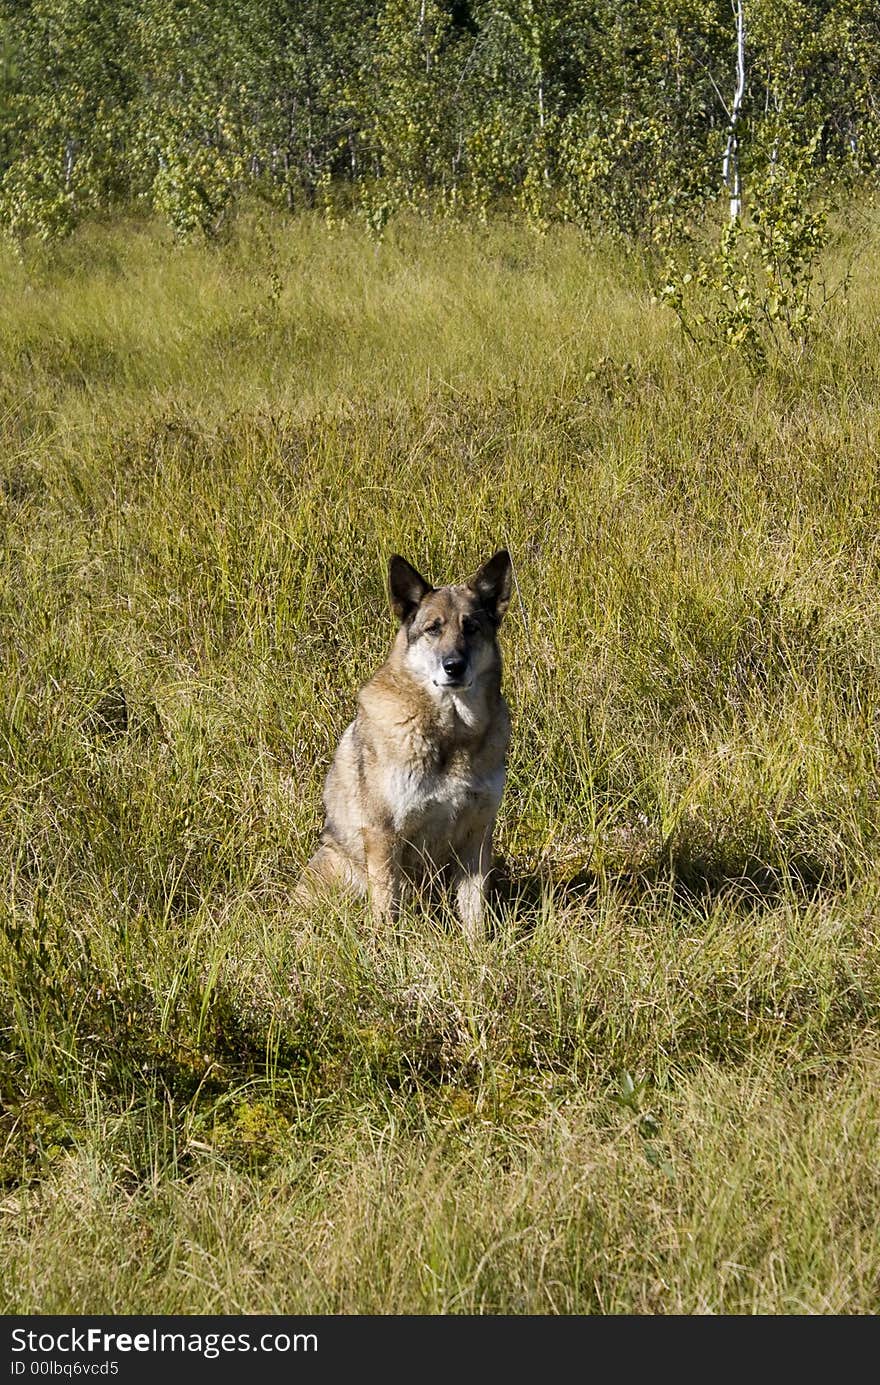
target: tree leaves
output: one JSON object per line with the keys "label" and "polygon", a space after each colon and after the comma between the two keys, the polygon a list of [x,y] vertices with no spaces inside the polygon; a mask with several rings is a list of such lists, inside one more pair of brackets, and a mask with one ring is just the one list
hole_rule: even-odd
{"label": "tree leaves", "polygon": [[[215,233],[243,191],[289,206],[357,207],[377,233],[399,207],[484,210],[501,200],[540,224],[556,219],[648,241],[662,241],[705,209],[718,187],[737,46],[727,0],[387,0],[378,7],[363,0],[144,0],[16,0],[0,23],[0,222],[16,236],[64,234],[83,216],[135,198],[165,218],[179,236]],[[744,187],[778,145],[804,148],[815,133],[810,159],[815,171],[861,175],[880,159],[880,22],[869,0],[745,0],[747,81],[736,128]]]}

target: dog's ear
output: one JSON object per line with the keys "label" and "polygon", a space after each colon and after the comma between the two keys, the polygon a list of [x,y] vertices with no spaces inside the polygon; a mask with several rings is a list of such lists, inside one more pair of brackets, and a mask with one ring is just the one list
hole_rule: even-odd
{"label": "dog's ear", "polygon": [[508,608],[511,596],[512,568],[510,556],[506,550],[500,550],[479,568],[467,583],[468,588],[475,592],[486,610],[499,624]]}
{"label": "dog's ear", "polygon": [[413,614],[425,596],[434,589],[401,555],[393,554],[389,560],[388,581],[392,607],[395,614],[401,622]]}

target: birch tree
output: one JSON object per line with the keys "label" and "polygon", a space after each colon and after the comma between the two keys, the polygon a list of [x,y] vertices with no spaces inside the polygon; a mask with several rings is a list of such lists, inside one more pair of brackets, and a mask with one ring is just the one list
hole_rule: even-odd
{"label": "birch tree", "polygon": [[734,221],[740,216],[742,209],[738,130],[741,109],[746,87],[745,41],[746,37],[744,0],[733,0],[736,31],[736,84],[728,116],[729,124],[727,142],[723,159],[722,176],[729,193],[729,220]]}

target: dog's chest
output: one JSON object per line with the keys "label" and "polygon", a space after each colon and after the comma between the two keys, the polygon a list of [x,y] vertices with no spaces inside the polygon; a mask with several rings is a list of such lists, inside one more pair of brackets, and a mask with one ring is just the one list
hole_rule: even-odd
{"label": "dog's chest", "polygon": [[475,815],[481,817],[494,814],[500,801],[503,785],[503,766],[488,767],[474,766],[464,757],[458,757],[446,764],[414,763],[392,767],[388,774],[388,800],[392,813],[395,830],[412,841],[417,839],[425,843],[447,839],[456,825]]}

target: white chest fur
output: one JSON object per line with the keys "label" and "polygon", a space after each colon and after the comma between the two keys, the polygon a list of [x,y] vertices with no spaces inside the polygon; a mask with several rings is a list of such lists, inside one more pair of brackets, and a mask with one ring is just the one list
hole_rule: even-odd
{"label": "white chest fur", "polygon": [[387,800],[392,814],[395,831],[414,842],[427,842],[450,837],[455,823],[468,816],[493,817],[500,803],[504,779],[503,767],[487,775],[478,775],[469,770],[455,769],[435,772],[413,767],[396,767],[388,772],[386,783]]}

